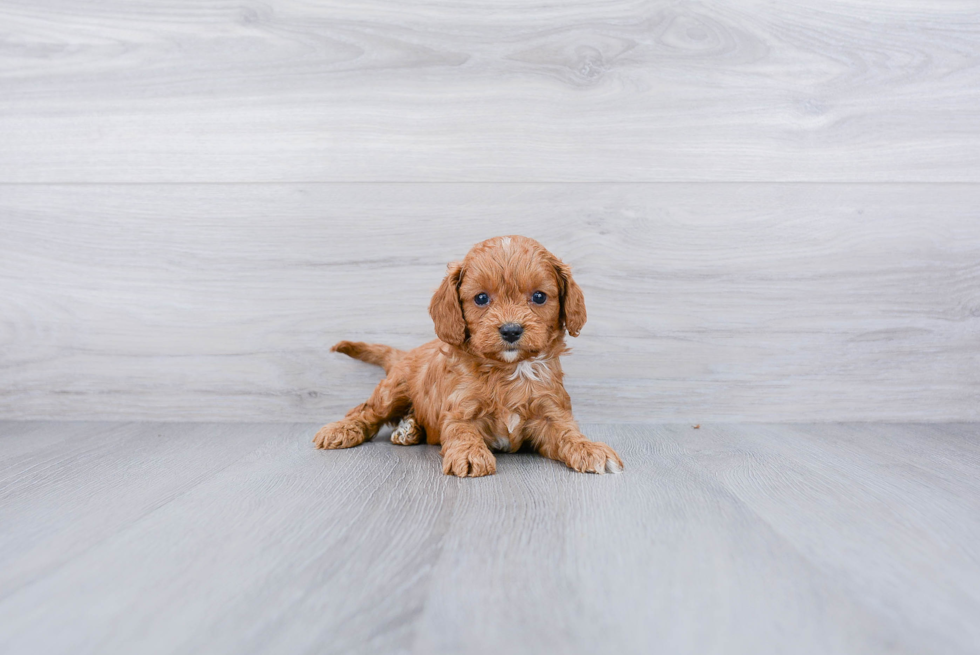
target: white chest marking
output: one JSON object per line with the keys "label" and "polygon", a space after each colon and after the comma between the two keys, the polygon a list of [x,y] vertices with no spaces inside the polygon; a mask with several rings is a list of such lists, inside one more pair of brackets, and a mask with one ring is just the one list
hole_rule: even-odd
{"label": "white chest marking", "polygon": [[511,375],[509,379],[513,381],[519,378],[523,378],[528,381],[542,382],[549,377],[549,370],[545,359],[540,358],[529,359],[518,363],[514,371]]}
{"label": "white chest marking", "polygon": [[509,418],[507,423],[508,433],[513,434],[515,430],[519,425],[521,421],[521,417],[516,413],[512,413]]}

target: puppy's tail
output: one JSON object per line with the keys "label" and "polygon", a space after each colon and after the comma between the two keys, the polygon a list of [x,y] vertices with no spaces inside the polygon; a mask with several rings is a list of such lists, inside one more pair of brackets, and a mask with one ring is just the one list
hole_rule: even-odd
{"label": "puppy's tail", "polygon": [[345,354],[361,361],[383,367],[386,372],[407,353],[406,352],[383,344],[370,344],[362,342],[353,342],[344,340],[339,342],[332,347],[331,351]]}

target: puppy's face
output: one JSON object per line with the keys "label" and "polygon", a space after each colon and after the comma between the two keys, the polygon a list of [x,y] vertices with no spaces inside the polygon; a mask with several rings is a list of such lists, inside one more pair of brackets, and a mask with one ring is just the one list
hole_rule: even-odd
{"label": "puppy's face", "polygon": [[492,238],[474,246],[462,263],[451,264],[447,276],[433,298],[430,309],[439,339],[484,357],[513,362],[533,357],[551,344],[566,330],[576,337],[586,321],[584,298],[568,267],[533,239],[517,236]]}

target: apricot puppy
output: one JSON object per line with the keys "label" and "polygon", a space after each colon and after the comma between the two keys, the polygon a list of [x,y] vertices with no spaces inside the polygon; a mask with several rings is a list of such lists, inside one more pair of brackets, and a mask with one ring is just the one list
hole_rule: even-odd
{"label": "apricot puppy", "polygon": [[512,453],[527,442],[543,456],[563,462],[578,472],[622,472],[623,464],[616,452],[606,444],[590,441],[580,432],[572,414],[570,399],[562,384],[563,375],[559,358],[566,350],[565,333],[577,337],[587,319],[582,291],[573,279],[569,267],[534,240],[517,235],[489,239],[474,246],[462,262],[450,263],[446,276],[432,298],[429,309],[439,338],[407,352],[383,345],[341,341],[331,349],[384,368],[387,374],[366,402],[350,410],[343,420],[324,426],[314,437],[316,448],[329,449],[353,447],[374,436],[384,423],[398,423],[391,440],[404,446],[422,442],[441,445],[444,473],[460,476],[481,476],[495,473],[495,459],[491,449]]}

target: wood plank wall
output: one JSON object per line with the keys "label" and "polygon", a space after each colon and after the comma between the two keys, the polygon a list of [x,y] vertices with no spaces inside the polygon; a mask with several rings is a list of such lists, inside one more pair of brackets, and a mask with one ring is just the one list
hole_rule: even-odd
{"label": "wood plank wall", "polygon": [[523,233],[539,239],[573,266],[586,295],[590,319],[565,367],[579,418],[591,421],[979,420],[980,396],[980,6],[974,1],[543,2],[539,0],[302,2],[7,0],[0,7],[0,418],[325,421],[364,399],[378,371],[326,351],[339,338],[378,340],[406,347],[433,337],[425,307],[447,263],[489,235]]}

